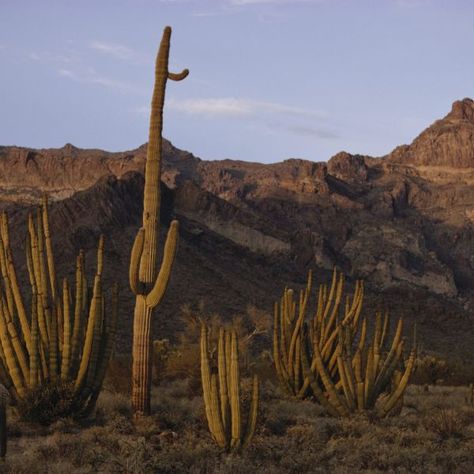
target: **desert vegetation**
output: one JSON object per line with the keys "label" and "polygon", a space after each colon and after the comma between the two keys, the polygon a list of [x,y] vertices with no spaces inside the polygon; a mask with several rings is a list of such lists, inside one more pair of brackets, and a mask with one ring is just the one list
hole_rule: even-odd
{"label": "desert vegetation", "polygon": [[[157,472],[379,472],[473,472],[474,412],[472,388],[438,386],[448,372],[444,362],[429,356],[418,359],[415,334],[407,356],[402,318],[392,327],[388,313],[364,314],[364,283],[357,279],[352,294],[345,294],[345,276],[335,268],[331,282],[314,289],[311,271],[304,289],[284,288],[282,298],[275,303],[273,317],[253,311],[236,319],[187,314],[188,325],[176,344],[152,338],[151,317],[163,298],[171,273],[178,243],[178,221],[171,222],[158,269],[158,249],[163,110],[167,80],[182,81],[189,71],[175,74],[168,71],[171,28],[164,31],[157,58],[146,164],[142,227],[138,230],[130,255],[129,283],[136,299],[131,356],[113,350],[118,312],[117,285],[107,301],[102,284],[104,237],[99,238],[94,282],[89,292],[83,252],[77,258],[74,292],[65,278],[59,288],[52,249],[46,197],[36,216],[30,215],[26,246],[29,288],[20,285],[11,249],[7,214],[0,218],[0,383],[0,454],[5,456],[7,431],[10,439],[9,452],[0,467],[3,473],[82,472],[138,473]],[[433,388],[408,385],[417,369]]]}

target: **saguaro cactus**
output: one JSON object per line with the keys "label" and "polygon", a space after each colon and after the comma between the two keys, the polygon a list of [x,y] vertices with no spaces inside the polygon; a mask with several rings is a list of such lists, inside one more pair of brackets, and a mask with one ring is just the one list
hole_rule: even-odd
{"label": "saguaro cactus", "polygon": [[152,100],[149,134],[145,172],[145,181],[143,215],[143,223],[137,234],[132,250],[129,273],[130,284],[132,291],[136,296],[133,327],[132,406],[135,415],[146,415],[150,413],[151,365],[151,318],[153,310],[160,302],[165,292],[169,280],[178,240],[178,221],[172,221],[166,240],[163,260],[158,274],[157,267],[157,243],[159,235],[160,207],[160,179],[161,175],[163,111],[167,79],[180,81],[188,75],[187,68],[178,74],[168,72],[171,27],[165,27],[156,60],[155,73],[155,82]]}
{"label": "saguaro cactus", "polygon": [[201,331],[201,372],[204,403],[209,429],[213,438],[219,446],[224,449],[234,451],[246,446],[250,443],[255,431],[257,421],[259,393],[258,377],[254,375],[252,385],[252,395],[246,428],[242,430],[242,410],[240,398],[240,383],[238,345],[236,331],[226,331],[221,327],[218,338],[217,357],[217,373],[212,369],[208,344],[209,335],[206,327],[203,323]]}

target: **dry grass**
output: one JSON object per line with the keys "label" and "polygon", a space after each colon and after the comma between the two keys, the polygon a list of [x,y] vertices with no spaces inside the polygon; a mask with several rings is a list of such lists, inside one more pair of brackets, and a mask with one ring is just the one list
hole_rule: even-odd
{"label": "dry grass", "polygon": [[327,417],[319,406],[309,401],[301,402],[284,399],[278,389],[267,381],[262,385],[262,405],[259,428],[253,443],[244,453],[232,456],[221,452],[211,440],[207,429],[201,396],[192,395],[187,380],[171,381],[153,389],[153,416],[138,425],[132,423],[127,395],[108,390],[101,394],[95,420],[81,425],[66,418],[47,428],[20,423],[11,413],[9,452],[0,472],[11,473],[188,473],[327,473],[387,472],[408,473],[474,473],[474,408],[466,403],[468,388],[433,387],[427,394],[421,387],[410,387],[401,416],[378,420],[367,415],[341,420]]}

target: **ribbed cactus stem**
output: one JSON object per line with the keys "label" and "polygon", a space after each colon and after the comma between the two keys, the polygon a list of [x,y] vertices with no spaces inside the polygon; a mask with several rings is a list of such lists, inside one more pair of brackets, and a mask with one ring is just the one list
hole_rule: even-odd
{"label": "ribbed cactus stem", "polygon": [[160,183],[161,175],[163,112],[167,79],[182,80],[188,75],[187,69],[178,74],[169,73],[168,68],[171,28],[165,27],[155,64],[155,81],[151,107],[149,136],[146,159],[142,227],[138,232],[132,249],[129,273],[130,286],[136,297],[133,328],[132,373],[132,407],[135,415],[147,415],[150,411],[151,363],[152,350],[151,345],[151,319],[153,310],[160,302],[166,290],[175,256],[178,236],[178,221],[173,221],[170,226],[164,249],[163,261],[158,274],[157,261],[160,214]]}
{"label": "ribbed cactus stem", "polygon": [[236,451],[250,442],[254,434],[257,421],[259,397],[259,390],[258,379],[255,375],[252,382],[252,397],[245,431],[242,435],[242,408],[240,400],[240,381],[238,347],[236,331],[226,331],[220,327],[217,343],[217,361],[214,361],[214,366],[217,365],[217,374],[211,368],[211,360],[209,348],[209,334],[204,323],[201,328],[201,372],[204,404],[210,432],[212,437],[220,447],[227,450]]}

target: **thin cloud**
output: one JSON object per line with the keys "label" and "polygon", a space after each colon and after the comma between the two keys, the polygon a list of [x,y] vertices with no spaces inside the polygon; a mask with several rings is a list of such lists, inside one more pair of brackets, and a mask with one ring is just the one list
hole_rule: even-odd
{"label": "thin cloud", "polygon": [[110,89],[128,93],[133,92],[133,93],[142,92],[142,90],[124,82],[109,78],[98,74],[93,69],[89,69],[86,73],[78,73],[69,69],[58,69],[58,74],[71,80],[79,83],[83,83],[101,86]]}
{"label": "thin cloud", "polygon": [[300,126],[288,126],[290,127],[285,127],[288,131],[294,134],[303,136],[312,137],[320,139],[335,139],[340,138],[340,135],[333,131],[325,129],[312,127]]}
{"label": "thin cloud", "polygon": [[34,61],[45,63],[59,63],[70,64],[76,62],[78,54],[74,52],[68,52],[58,53],[51,51],[34,51],[29,53],[28,54],[28,58]]}
{"label": "thin cloud", "polygon": [[230,0],[229,4],[236,6],[260,5],[266,5],[264,4],[271,5],[285,4],[304,3],[321,3],[321,0]]}
{"label": "thin cloud", "polygon": [[113,43],[109,43],[98,41],[93,41],[89,43],[89,47],[103,54],[111,56],[118,59],[124,60],[128,60],[134,58],[134,53],[132,49],[126,46],[119,44]]}
{"label": "thin cloud", "polygon": [[212,118],[219,117],[247,117],[271,114],[288,114],[297,116],[316,117],[323,118],[324,114],[320,112],[274,102],[243,99],[230,97],[226,98],[208,98],[196,99],[176,100],[171,98],[167,103],[170,109],[185,113],[189,115],[199,115]]}

